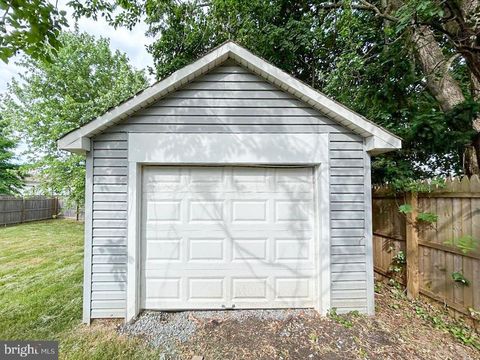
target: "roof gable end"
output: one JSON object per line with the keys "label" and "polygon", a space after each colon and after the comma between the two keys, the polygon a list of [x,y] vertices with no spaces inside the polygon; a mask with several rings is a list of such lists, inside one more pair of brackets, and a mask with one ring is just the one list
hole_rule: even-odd
{"label": "roof gable end", "polygon": [[81,127],[65,135],[58,140],[58,148],[72,152],[83,153],[90,151],[90,137],[100,133],[107,128],[127,118],[137,111],[157,101],[198,77],[208,72],[230,58],[234,60],[247,69],[303,101],[340,124],[358,134],[366,139],[367,151],[373,154],[377,154],[401,148],[401,139],[386,130],[300,81],[242,47],[233,42],[228,42],[211,51],[201,58],[177,71],[163,80],[149,87],[112,109]]}

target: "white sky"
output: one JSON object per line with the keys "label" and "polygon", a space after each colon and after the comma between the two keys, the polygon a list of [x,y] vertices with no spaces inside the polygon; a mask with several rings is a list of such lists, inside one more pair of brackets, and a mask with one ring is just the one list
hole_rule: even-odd
{"label": "white sky", "polygon": [[[127,55],[133,67],[137,69],[146,69],[145,73],[149,79],[151,84],[154,80],[154,76],[148,76],[147,67],[153,65],[153,60],[150,54],[147,53],[146,46],[154,41],[150,38],[146,38],[145,34],[147,27],[144,23],[140,23],[131,31],[125,28],[114,28],[108,25],[104,19],[99,17],[97,21],[90,19],[81,18],[78,22],[79,31],[88,33],[97,37],[102,37],[110,39],[110,48],[113,50],[119,50]],[[21,57],[19,56],[10,59],[8,65],[0,60],[0,93],[4,93],[7,89],[7,84],[14,78],[18,78],[18,74],[23,70],[14,63]],[[59,8],[67,11],[67,14],[70,30],[73,30],[75,23],[71,15],[72,11],[65,5],[68,0],[60,0],[58,3]],[[27,160],[22,154],[27,145],[21,142],[18,146],[15,152],[17,156],[17,162],[22,163]]]}

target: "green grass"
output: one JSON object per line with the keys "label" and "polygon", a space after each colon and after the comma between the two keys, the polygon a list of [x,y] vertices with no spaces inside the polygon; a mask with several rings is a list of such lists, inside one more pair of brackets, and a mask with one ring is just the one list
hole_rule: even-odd
{"label": "green grass", "polygon": [[67,220],[50,220],[0,228],[0,340],[60,340],[60,358],[69,359],[146,359],[159,356],[157,352],[136,341],[119,336],[111,323],[94,325],[90,327],[81,324],[83,264],[83,224]]}

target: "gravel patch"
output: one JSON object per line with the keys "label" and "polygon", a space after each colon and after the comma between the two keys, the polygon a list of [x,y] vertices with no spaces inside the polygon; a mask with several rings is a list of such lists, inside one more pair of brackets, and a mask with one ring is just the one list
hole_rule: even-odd
{"label": "gravel patch", "polygon": [[279,310],[237,310],[203,311],[165,312],[155,311],[144,311],[137,320],[132,323],[121,326],[118,330],[121,334],[143,338],[153,346],[165,350],[166,353],[175,354],[177,344],[186,342],[194,335],[197,329],[202,323],[206,323],[232,321],[242,322],[248,320],[254,319],[262,321],[281,321],[300,316],[315,316],[316,312],[312,309],[283,309]]}

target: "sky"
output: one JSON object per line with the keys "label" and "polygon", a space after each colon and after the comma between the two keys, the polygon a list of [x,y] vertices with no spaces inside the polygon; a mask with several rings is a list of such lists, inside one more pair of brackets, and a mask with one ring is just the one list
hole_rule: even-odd
{"label": "sky", "polygon": [[[102,17],[96,20],[83,18],[78,21],[78,27],[81,32],[86,32],[97,37],[102,37],[110,39],[110,48],[113,50],[119,50],[127,55],[132,66],[139,70],[143,69],[147,70],[147,67],[153,65],[153,60],[150,54],[146,50],[146,46],[152,43],[154,39],[144,36],[147,29],[146,24],[140,23],[134,28],[131,31],[125,28],[112,28]],[[12,78],[19,78],[18,74],[22,72],[22,68],[16,65],[15,62],[20,59],[20,55],[10,59],[7,65],[0,60],[0,93],[4,93],[7,89],[7,84],[11,82]],[[69,25],[73,32],[75,22],[72,16],[72,11],[66,6],[67,0],[61,0],[57,3],[59,8],[66,11]],[[26,147],[25,143],[20,142],[15,150],[16,158],[16,163],[23,163],[28,160],[22,154]],[[145,72],[151,84],[154,80],[154,77]]]}
{"label": "sky", "polygon": [[[118,50],[127,54],[131,64],[137,69],[146,69],[154,64],[152,58],[146,51],[146,46],[152,42],[152,39],[145,36],[145,32],[147,27],[144,23],[140,23],[131,31],[125,28],[119,28],[115,29],[107,24],[105,20],[98,18],[96,22],[95,20],[83,18],[78,21],[79,30],[98,37],[101,36],[110,39],[110,46],[112,50]],[[20,59],[18,57],[11,59],[7,65],[0,60],[0,94],[6,91],[8,83],[21,72],[21,68],[15,65],[15,60]],[[72,11],[66,5],[67,0],[60,0],[58,5],[60,9],[67,11],[68,21],[72,31],[75,23],[71,15]],[[148,79],[152,82],[153,78]]]}

